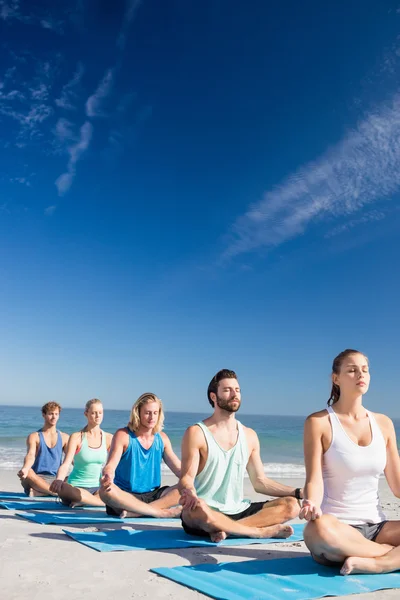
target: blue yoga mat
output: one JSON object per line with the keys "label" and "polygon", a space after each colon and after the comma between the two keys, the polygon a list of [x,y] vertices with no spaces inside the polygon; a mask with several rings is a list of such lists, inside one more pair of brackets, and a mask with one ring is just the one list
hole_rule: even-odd
{"label": "blue yoga mat", "polygon": [[50,498],[54,496],[28,497],[25,493],[17,492],[7,492],[1,491],[0,494],[0,500],[4,500],[8,499],[13,500],[22,500],[35,502],[37,499]]}
{"label": "blue yoga mat", "polygon": [[356,575],[343,577],[339,575],[339,569],[319,565],[310,557],[300,557],[296,558],[267,560],[262,561],[258,560],[189,566],[170,568],[155,568],[150,570],[183,585],[219,600],[248,600],[253,597],[259,600],[275,600],[279,598],[290,598],[290,600],[310,600],[327,596],[340,596],[400,587],[400,573],[377,575]]}
{"label": "blue yoga mat", "polygon": [[272,538],[264,539],[242,538],[229,538],[218,544],[212,542],[208,539],[195,536],[189,536],[181,529],[164,529],[147,531],[131,530],[124,529],[95,532],[74,532],[67,530],[63,530],[66,534],[75,540],[91,548],[101,552],[136,550],[143,550],[166,549],[197,547],[236,546],[255,544],[267,544],[281,542],[288,542],[299,541],[303,539],[302,534],[304,525],[294,525],[295,534],[286,539],[280,539]]}
{"label": "blue yoga mat", "polygon": [[[50,501],[38,502],[40,501],[32,502],[11,502],[0,502],[0,508],[11,510],[48,510],[67,511],[72,510],[67,506],[54,500],[48,500]],[[101,510],[101,507],[91,507],[78,507],[73,510],[82,510],[83,508],[86,510]]]}
{"label": "blue yoga mat", "polygon": [[129,518],[123,519],[116,517],[109,516],[104,512],[86,511],[82,511],[78,514],[72,513],[61,513],[55,514],[43,512],[33,513],[35,512],[16,512],[17,516],[21,517],[40,524],[56,524],[67,525],[84,523],[89,524],[120,523],[118,524],[140,523],[153,524],[164,523],[174,524],[180,527],[181,519],[147,518],[143,517],[139,518]]}

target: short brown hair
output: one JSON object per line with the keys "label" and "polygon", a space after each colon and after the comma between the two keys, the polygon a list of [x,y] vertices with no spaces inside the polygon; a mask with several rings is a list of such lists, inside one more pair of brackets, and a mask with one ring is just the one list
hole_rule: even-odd
{"label": "short brown hair", "polygon": [[62,409],[61,405],[56,402],[52,401],[51,401],[42,406],[42,414],[44,415],[51,411],[53,411],[57,409],[58,409],[60,413]]}
{"label": "short brown hair", "polygon": [[226,369],[222,369],[213,377],[209,384],[207,392],[207,396],[210,404],[214,409],[214,402],[209,395],[212,393],[217,394],[218,386],[219,382],[223,379],[229,378],[230,379],[236,379],[237,381],[237,376],[235,372],[231,370]]}

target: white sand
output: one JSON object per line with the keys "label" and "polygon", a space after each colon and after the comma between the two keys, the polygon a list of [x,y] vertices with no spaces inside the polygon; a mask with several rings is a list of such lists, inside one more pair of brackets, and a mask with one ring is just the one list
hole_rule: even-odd
{"label": "white sand", "polygon": [[[252,559],[266,559],[301,556],[308,552],[303,543],[284,543],[265,546],[252,545],[233,548],[202,548],[155,551],[100,553],[79,544],[63,534],[60,526],[40,525],[15,517],[12,511],[0,510],[0,599],[5,600],[80,600],[125,600],[133,598],[172,598],[193,600],[207,597],[199,593],[149,572],[151,567],[168,567],[227,561],[240,561]],[[392,496],[386,484],[382,481],[381,499],[385,510],[390,518],[400,518],[399,501]],[[341,598],[364,600],[399,599],[400,590],[388,590],[373,593],[347,596]],[[20,491],[20,485],[15,473],[8,471],[0,471],[0,489],[10,491]],[[255,500],[263,499],[248,486],[245,494]],[[93,531],[95,527],[81,525],[67,529]],[[300,486],[302,482],[283,480],[287,485]],[[175,481],[172,477],[162,483],[170,484]],[[99,524],[100,528],[109,526]]]}

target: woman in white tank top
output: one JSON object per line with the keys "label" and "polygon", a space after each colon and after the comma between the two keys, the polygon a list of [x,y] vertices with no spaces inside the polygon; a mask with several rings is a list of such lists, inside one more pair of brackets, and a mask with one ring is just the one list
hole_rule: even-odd
{"label": "woman in white tank top", "polygon": [[310,415],[306,420],[304,434],[304,444],[306,475],[303,504],[300,516],[308,521],[304,534],[305,543],[316,561],[325,564],[341,566],[341,574],[390,572],[400,569],[400,521],[387,521],[380,505],[378,489],[379,477],[384,474],[394,495],[400,498],[400,462],[393,423],[386,415],[369,412],[362,404],[363,395],[367,392],[370,380],[368,357],[355,350],[345,350],[334,359],[332,370],[332,390],[327,409]]}

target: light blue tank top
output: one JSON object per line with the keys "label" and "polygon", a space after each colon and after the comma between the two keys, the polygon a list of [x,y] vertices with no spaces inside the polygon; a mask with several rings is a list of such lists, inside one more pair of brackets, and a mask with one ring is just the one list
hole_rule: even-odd
{"label": "light blue tank top", "polygon": [[237,514],[247,509],[250,504],[250,500],[244,498],[244,478],[249,457],[248,445],[245,432],[241,423],[237,420],[238,436],[235,446],[228,451],[221,448],[208,428],[203,422],[196,423],[203,431],[208,447],[208,454],[206,463],[202,471],[196,477],[194,483],[198,497],[202,499],[213,509],[228,515]]}
{"label": "light blue tank top", "polygon": [[161,486],[161,466],[164,450],[164,444],[161,436],[158,432],[154,436],[153,443],[149,449],[145,449],[140,443],[135,433],[126,428],[129,435],[129,444],[127,449],[122,455],[115,472],[114,482],[122,490],[132,493],[140,493],[149,492]]}
{"label": "light blue tank top", "polygon": [[32,467],[33,471],[37,474],[56,475],[62,461],[62,437],[59,431],[57,430],[58,437],[57,442],[54,448],[49,448],[46,443],[42,431],[39,429],[39,449],[34,463]]}

